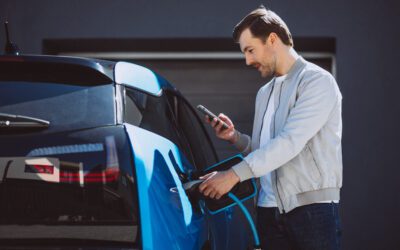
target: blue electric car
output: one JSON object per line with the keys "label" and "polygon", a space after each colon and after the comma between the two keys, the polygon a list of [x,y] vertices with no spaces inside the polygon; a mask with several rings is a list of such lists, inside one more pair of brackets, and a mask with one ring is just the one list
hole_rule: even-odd
{"label": "blue electric car", "polygon": [[[147,68],[130,63],[57,56],[21,56],[5,55],[0,57],[0,249],[133,249],[249,249],[252,245],[250,228],[238,207],[230,206],[224,209],[210,211],[205,200],[191,196],[183,189],[183,184],[198,177],[219,163],[214,149],[201,120],[186,99],[167,81]],[[245,205],[251,209],[253,200],[248,198]]]}

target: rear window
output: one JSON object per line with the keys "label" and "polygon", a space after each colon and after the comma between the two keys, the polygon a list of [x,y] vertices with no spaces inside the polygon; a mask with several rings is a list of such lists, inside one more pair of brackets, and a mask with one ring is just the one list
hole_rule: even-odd
{"label": "rear window", "polygon": [[49,121],[51,126],[42,133],[64,130],[69,130],[87,128],[115,124],[115,114],[114,87],[112,84],[92,86],[73,85],[61,83],[24,81],[0,81],[0,113],[28,116]]}

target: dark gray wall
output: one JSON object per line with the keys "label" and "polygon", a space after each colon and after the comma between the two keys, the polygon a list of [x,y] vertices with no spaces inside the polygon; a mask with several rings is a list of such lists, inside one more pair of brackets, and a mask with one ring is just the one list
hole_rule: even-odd
{"label": "dark gray wall", "polygon": [[[343,136],[344,170],[344,186],[342,192],[342,216],[344,231],[344,249],[400,249],[399,226],[400,222],[399,209],[400,171],[398,142],[400,138],[399,125],[400,105],[397,97],[400,89],[398,78],[400,32],[398,26],[400,22],[399,5],[398,1],[351,1],[305,0],[301,1],[279,0],[269,0],[268,7],[275,11],[286,21],[294,36],[309,37],[322,36],[335,37],[337,44],[337,79],[344,97],[343,104],[344,131]],[[0,16],[3,22],[7,14],[11,24],[13,40],[17,42],[24,53],[41,53],[42,49],[41,45],[44,38],[90,38],[215,37],[229,37],[233,26],[248,12],[259,5],[260,1],[237,1],[219,0],[187,1],[103,0],[70,1],[52,0],[42,1],[0,0]],[[4,47],[4,32],[1,28],[0,47]]]}

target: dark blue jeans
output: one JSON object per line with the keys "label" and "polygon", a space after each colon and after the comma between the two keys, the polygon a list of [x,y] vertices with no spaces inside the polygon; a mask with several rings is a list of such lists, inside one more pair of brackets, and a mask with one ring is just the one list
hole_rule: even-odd
{"label": "dark blue jeans", "polygon": [[336,250],[340,249],[341,237],[341,226],[339,216],[337,203],[316,203],[299,207],[285,214],[280,214],[277,208],[269,208],[257,207],[257,228],[263,250],[284,250],[288,249],[293,250]]}

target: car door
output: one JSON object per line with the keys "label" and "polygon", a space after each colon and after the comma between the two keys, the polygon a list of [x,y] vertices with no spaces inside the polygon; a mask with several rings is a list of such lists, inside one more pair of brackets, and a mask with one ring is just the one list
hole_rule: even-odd
{"label": "car door", "polygon": [[[175,113],[181,129],[189,144],[190,149],[194,158],[195,165],[198,171],[203,171],[219,162],[210,139],[201,121],[190,104],[182,97],[170,93],[169,99],[175,106]],[[250,235],[246,220],[237,206],[228,208],[214,215],[208,214],[211,227],[211,230],[214,240],[213,242],[215,249],[246,249],[249,244]],[[244,202],[250,211],[254,211],[251,200]]]}
{"label": "car door", "polygon": [[131,88],[125,87],[124,104],[124,124],[131,143],[137,180],[141,225],[142,244],[144,249],[201,249],[209,244],[208,240],[207,221],[202,211],[197,205],[190,202],[183,188],[182,184],[194,170],[192,155],[185,144],[185,140],[180,133],[172,110],[164,95],[156,96]]}

